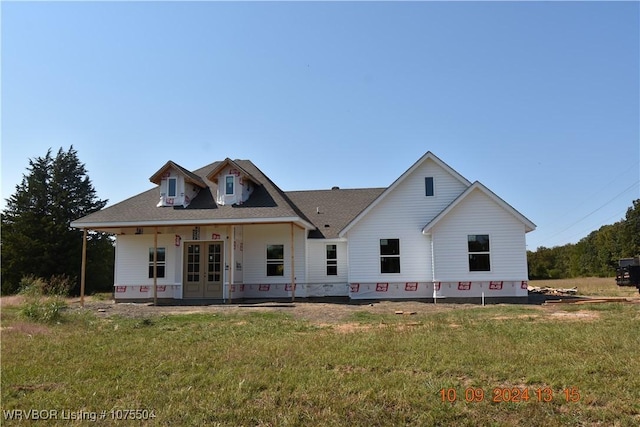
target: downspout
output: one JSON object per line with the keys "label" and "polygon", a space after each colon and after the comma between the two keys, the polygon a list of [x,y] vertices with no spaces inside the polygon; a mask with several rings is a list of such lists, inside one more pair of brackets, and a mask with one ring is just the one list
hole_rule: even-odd
{"label": "downspout", "polygon": [[433,293],[434,305],[436,302],[437,296],[436,291],[435,280],[436,276],[435,271],[435,259],[434,242],[434,238],[433,231],[430,236],[431,254],[431,259],[432,277]]}

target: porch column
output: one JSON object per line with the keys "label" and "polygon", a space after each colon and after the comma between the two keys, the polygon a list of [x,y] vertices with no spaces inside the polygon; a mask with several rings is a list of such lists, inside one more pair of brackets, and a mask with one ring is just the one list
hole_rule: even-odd
{"label": "porch column", "polygon": [[291,301],[293,302],[295,299],[295,258],[294,232],[294,228],[295,226],[293,222],[291,224],[291,284],[292,294]]}
{"label": "porch column", "polygon": [[228,303],[232,303],[232,295],[231,290],[233,286],[235,280],[234,276],[235,254],[235,225],[230,225],[232,226],[228,226],[228,234],[230,237],[229,253],[228,257],[229,261],[228,288]]}
{"label": "porch column", "polygon": [[86,270],[86,260],[87,238],[87,230],[85,227],[83,230],[82,260],[81,263],[81,272],[80,301],[81,307],[84,307],[85,282]]}
{"label": "porch column", "polygon": [[154,243],[153,266],[153,292],[154,306],[157,306],[157,263],[158,241],[158,229],[157,225],[154,229]]}

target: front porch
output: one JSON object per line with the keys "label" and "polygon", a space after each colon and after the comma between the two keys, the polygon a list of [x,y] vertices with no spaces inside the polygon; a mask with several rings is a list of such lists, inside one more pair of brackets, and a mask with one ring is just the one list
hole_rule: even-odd
{"label": "front porch", "polygon": [[[304,284],[306,277],[306,228],[293,221],[267,224],[243,223],[162,226],[141,226],[117,227],[99,230],[114,233],[116,237],[116,268],[114,276],[114,297],[116,301],[151,301],[155,303],[188,300],[200,300],[226,302],[247,298],[279,298],[293,300],[297,296],[315,295],[321,297],[311,284],[305,284],[300,295],[298,280]],[[84,262],[81,293],[84,298]],[[83,260],[86,256],[86,247],[83,251]]]}

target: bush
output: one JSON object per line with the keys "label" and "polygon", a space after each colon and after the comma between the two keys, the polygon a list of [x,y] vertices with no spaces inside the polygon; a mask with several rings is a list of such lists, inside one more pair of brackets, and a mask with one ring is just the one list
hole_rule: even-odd
{"label": "bush", "polygon": [[[50,282],[44,280],[33,276],[26,276],[21,279],[20,286],[20,294],[25,297],[25,301],[21,308],[21,314],[31,320],[40,322],[53,323],[62,320],[62,312],[66,305],[62,297],[65,286],[69,281],[61,276]],[[54,287],[51,286],[51,282],[54,282]],[[49,295],[44,293],[49,291]]]}
{"label": "bush", "polygon": [[26,295],[30,295],[34,294],[52,296],[58,296],[63,297],[68,295],[74,283],[74,281],[66,275],[62,274],[63,275],[52,275],[48,282],[42,278],[31,275],[23,277],[20,282],[20,294]]}

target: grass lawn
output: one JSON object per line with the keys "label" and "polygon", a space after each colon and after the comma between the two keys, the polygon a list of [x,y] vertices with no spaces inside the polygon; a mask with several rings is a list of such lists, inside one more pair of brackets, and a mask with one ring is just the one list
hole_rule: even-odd
{"label": "grass lawn", "polygon": [[[17,422],[6,419],[20,410],[54,411],[59,420],[49,420],[45,425],[128,425],[141,421],[117,421],[113,417],[151,418],[141,423],[150,425],[289,426],[307,425],[526,426],[635,426],[640,424],[640,304],[605,303],[601,304],[537,306],[521,305],[467,306],[436,311],[430,303],[413,316],[369,312],[364,308],[353,311],[348,318],[331,323],[314,322],[285,312],[233,312],[156,315],[140,318],[115,316],[101,317],[91,310],[66,312],[61,324],[32,324],[21,317],[17,306],[2,309],[1,388],[3,425],[30,425],[30,421]],[[105,420],[95,423],[65,418],[103,416]]]}

